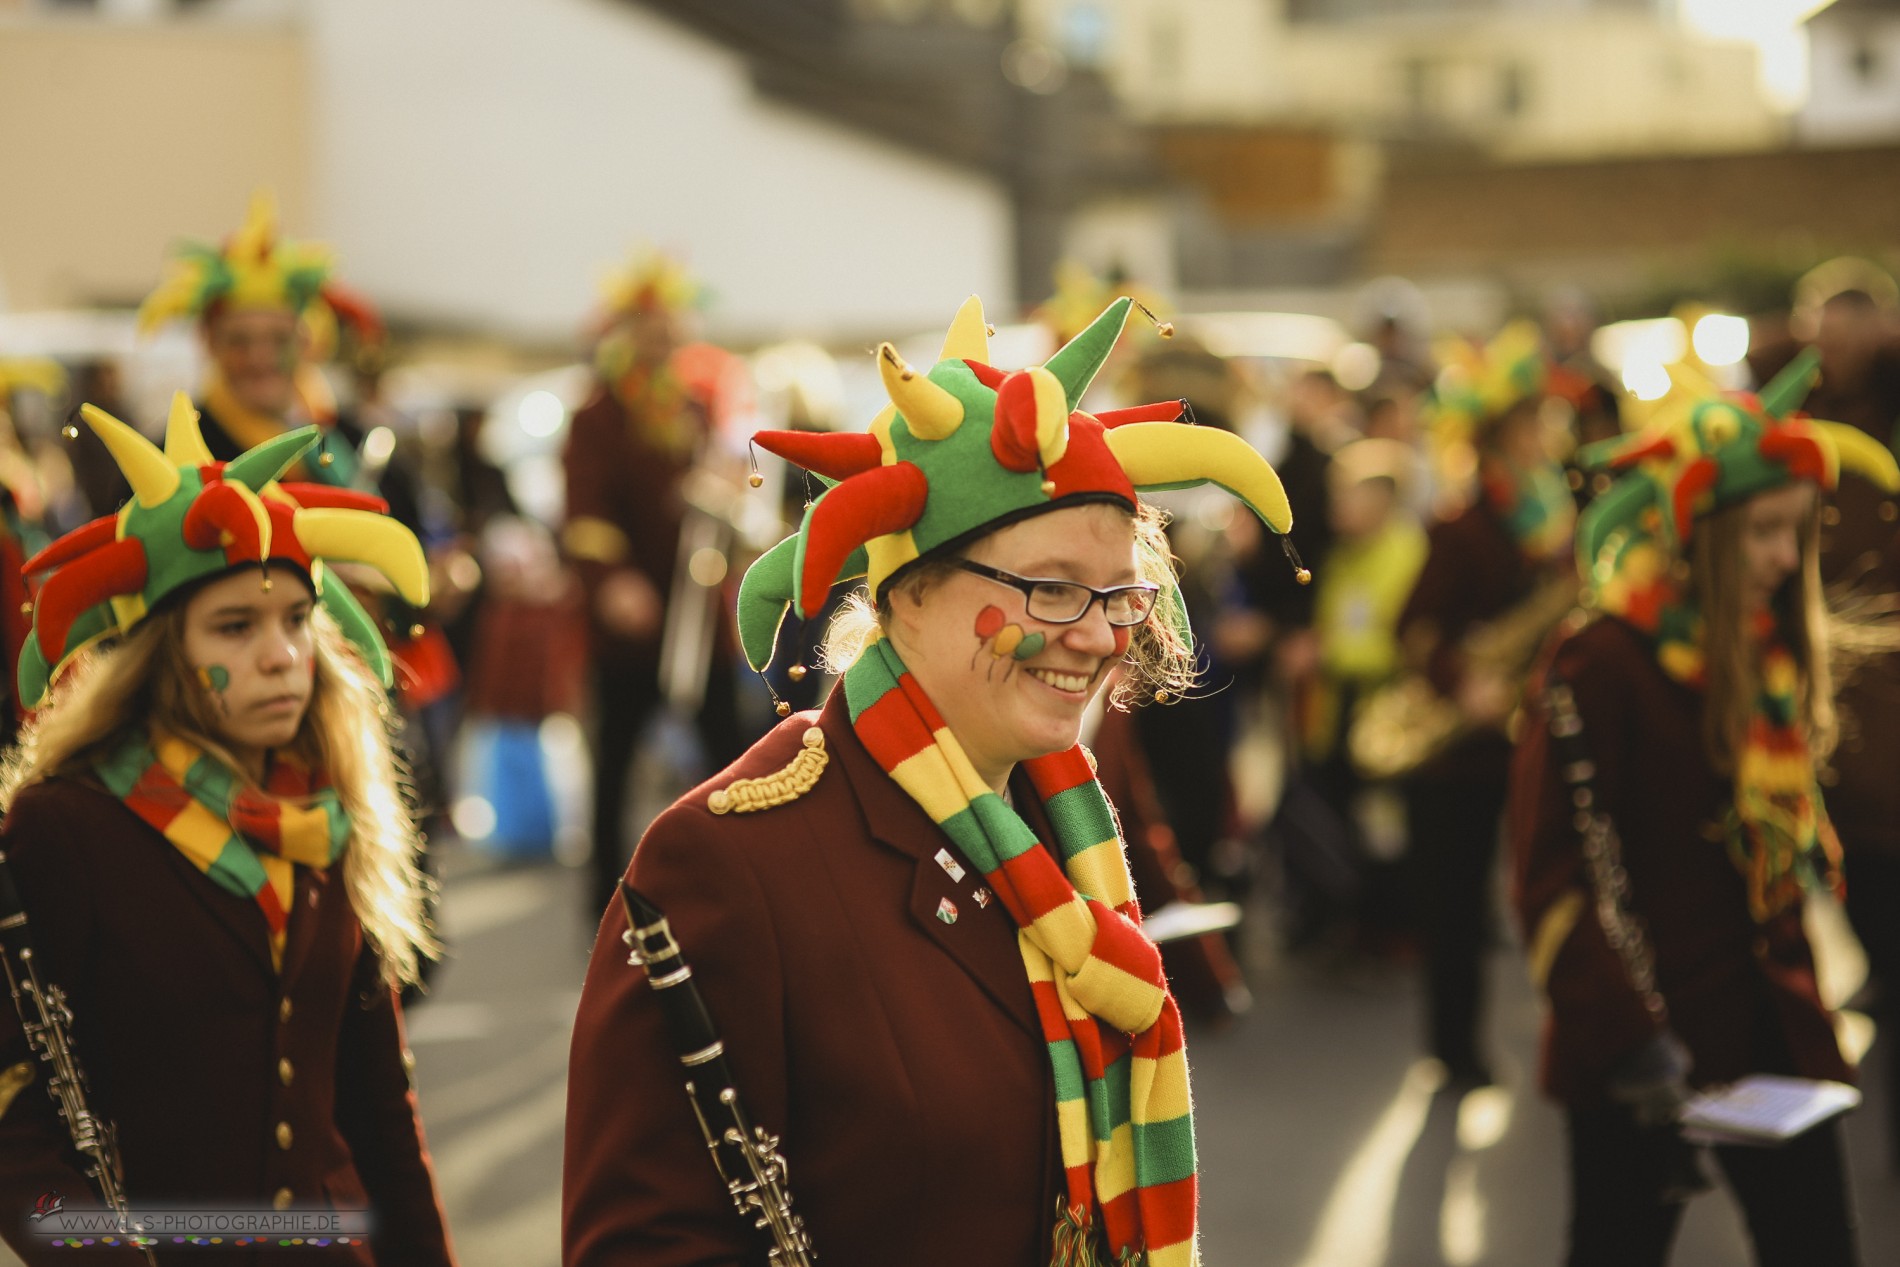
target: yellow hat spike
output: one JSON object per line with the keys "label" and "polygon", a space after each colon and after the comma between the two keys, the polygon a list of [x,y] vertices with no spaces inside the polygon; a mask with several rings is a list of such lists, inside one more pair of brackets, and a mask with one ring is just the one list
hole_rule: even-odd
{"label": "yellow hat spike", "polygon": [[296,511],[293,520],[294,535],[312,557],[334,562],[357,562],[374,568],[386,577],[405,601],[416,607],[426,606],[430,594],[427,565],[421,546],[412,532],[400,523],[384,515],[347,508],[308,507]]}
{"label": "yellow hat spike", "polygon": [[274,243],[277,229],[277,206],[274,193],[270,189],[261,187],[253,192],[245,220],[233,237],[226,253],[228,257],[244,260],[255,260],[263,257]]}
{"label": "yellow hat spike", "polygon": [[176,467],[196,467],[212,464],[215,460],[202,436],[199,411],[195,409],[188,394],[181,390],[174,394],[168,418],[163,452],[167,460]]}
{"label": "yellow hat spike", "polygon": [[1060,380],[1052,373],[1040,366],[1027,370],[1034,392],[1037,446],[1041,464],[1045,470],[1059,461],[1065,454],[1069,436],[1069,414],[1066,392]]}
{"label": "yellow hat spike", "polygon": [[179,471],[157,447],[131,427],[90,403],[81,407],[81,415],[104,443],[130,485],[139,504],[148,509],[160,505],[174,494],[180,483]]}
{"label": "yellow hat spike", "polygon": [[1808,424],[1836,451],[1838,468],[1859,474],[1889,494],[1900,493],[1900,468],[1891,452],[1878,441],[1850,424],[1809,419]]}
{"label": "yellow hat spike", "polygon": [[1189,427],[1176,423],[1128,423],[1105,432],[1106,444],[1136,488],[1182,486],[1211,481],[1245,501],[1275,532],[1285,535],[1292,526],[1291,507],[1280,479],[1268,462],[1236,434],[1210,427]]}
{"label": "yellow hat spike", "polygon": [[956,397],[905,363],[892,344],[887,342],[880,345],[878,352],[880,373],[888,395],[908,424],[912,434],[921,439],[940,440],[954,434],[963,421],[964,408]]}
{"label": "yellow hat spike", "polygon": [[954,359],[989,364],[988,328],[979,296],[971,295],[960,307],[947,332],[939,360]]}

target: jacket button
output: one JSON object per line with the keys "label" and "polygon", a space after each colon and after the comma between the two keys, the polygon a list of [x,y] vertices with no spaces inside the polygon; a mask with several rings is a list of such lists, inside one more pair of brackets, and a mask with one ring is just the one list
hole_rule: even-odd
{"label": "jacket button", "polygon": [[280,1121],[277,1125],[275,1133],[276,1142],[281,1150],[289,1150],[292,1146],[293,1138],[291,1125],[286,1121]]}
{"label": "jacket button", "polygon": [[287,1058],[280,1058],[277,1068],[278,1075],[282,1084],[287,1087],[292,1084],[294,1073],[292,1062]]}
{"label": "jacket button", "polygon": [[292,1013],[292,1001],[287,995],[280,1000],[279,1014],[280,1016],[280,1021],[288,1021]]}
{"label": "jacket button", "polygon": [[280,1211],[287,1209],[293,1200],[293,1194],[290,1188],[285,1187],[277,1190],[272,1199],[273,1209]]}

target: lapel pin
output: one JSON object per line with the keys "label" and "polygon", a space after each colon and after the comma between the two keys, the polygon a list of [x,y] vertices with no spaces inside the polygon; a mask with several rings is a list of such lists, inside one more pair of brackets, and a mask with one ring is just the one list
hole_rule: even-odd
{"label": "lapel pin", "polygon": [[991,900],[993,895],[987,887],[979,887],[972,895],[979,908],[986,908]]}
{"label": "lapel pin", "polygon": [[958,917],[958,911],[956,905],[948,898],[942,898],[936,911],[937,918],[946,925],[954,924]]}
{"label": "lapel pin", "polygon": [[949,876],[953,882],[960,882],[964,877],[966,873],[964,868],[947,849],[940,848],[935,855],[935,860]]}

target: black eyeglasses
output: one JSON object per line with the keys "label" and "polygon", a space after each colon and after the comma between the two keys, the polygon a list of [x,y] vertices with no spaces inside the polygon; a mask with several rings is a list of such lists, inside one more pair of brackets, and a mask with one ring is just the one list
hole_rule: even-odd
{"label": "black eyeglasses", "polygon": [[960,569],[1017,589],[1025,595],[1027,615],[1050,625],[1079,622],[1098,599],[1102,602],[1107,620],[1112,626],[1129,627],[1143,624],[1153,612],[1161,588],[1154,583],[1144,582],[1101,590],[1073,581],[1050,578],[1029,578],[964,559],[955,559],[954,564]]}

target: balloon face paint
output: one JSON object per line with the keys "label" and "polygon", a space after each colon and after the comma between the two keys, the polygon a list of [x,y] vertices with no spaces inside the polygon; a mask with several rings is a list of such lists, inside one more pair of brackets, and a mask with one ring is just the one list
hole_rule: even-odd
{"label": "balloon face paint", "polygon": [[231,712],[225,694],[230,684],[230,673],[223,665],[212,664],[197,667],[197,675],[201,684],[211,695],[222,714],[228,718]]}
{"label": "balloon face paint", "polygon": [[1046,644],[1045,634],[1038,632],[1025,635],[1011,654],[1017,662],[1028,660],[1041,652]]}

